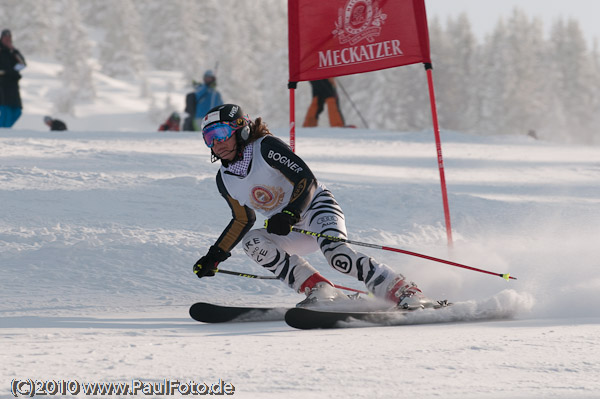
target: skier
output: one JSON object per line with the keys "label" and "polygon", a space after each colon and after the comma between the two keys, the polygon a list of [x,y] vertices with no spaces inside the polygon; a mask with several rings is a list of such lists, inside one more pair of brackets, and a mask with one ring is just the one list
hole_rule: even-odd
{"label": "skier", "polygon": [[[392,302],[400,307],[409,309],[434,306],[433,301],[425,297],[416,285],[388,267],[361,253],[356,252],[345,243],[333,241],[322,237],[318,238],[291,231],[293,226],[310,231],[343,238],[347,237],[344,213],[330,191],[318,181],[304,161],[292,151],[290,147],[270,133],[262,118],[251,121],[238,105],[226,104],[211,109],[202,120],[202,132],[205,143],[211,150],[211,161],[222,161],[216,179],[218,189],[231,209],[232,219],[209,251],[194,264],[193,271],[199,278],[216,275],[218,264],[231,256],[230,252],[240,241],[246,254],[254,261],[273,273],[291,288],[307,296],[296,306],[311,306],[319,302],[345,300],[349,297],[335,287],[301,256],[320,249],[331,267],[364,282],[368,290],[375,296]],[[251,229],[255,221],[255,210],[268,218],[265,228]]]}

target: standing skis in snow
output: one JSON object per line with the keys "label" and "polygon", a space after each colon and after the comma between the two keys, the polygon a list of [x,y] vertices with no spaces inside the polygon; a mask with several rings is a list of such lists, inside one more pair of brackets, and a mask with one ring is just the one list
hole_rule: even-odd
{"label": "standing skis in snow", "polygon": [[[318,303],[349,299],[346,295],[335,287],[301,256],[320,249],[330,266],[341,273],[353,276],[364,283],[369,291],[375,296],[407,309],[430,307],[438,304],[423,295],[416,285],[387,266],[364,254],[354,251],[346,243],[333,241],[323,237],[314,237],[290,231],[294,227],[331,236],[347,238],[344,213],[331,192],[318,181],[304,161],[283,142],[271,134],[261,117],[251,121],[238,105],[226,104],[211,109],[201,122],[204,141],[211,151],[213,161],[220,160],[222,165],[216,177],[217,187],[232,211],[232,219],[206,255],[197,261],[192,270],[200,278],[215,275],[218,265],[229,257],[231,249],[241,242],[246,253],[251,259],[273,273],[291,288],[308,296],[297,306],[311,306]],[[268,217],[266,228],[251,229],[255,221],[255,210]]]}

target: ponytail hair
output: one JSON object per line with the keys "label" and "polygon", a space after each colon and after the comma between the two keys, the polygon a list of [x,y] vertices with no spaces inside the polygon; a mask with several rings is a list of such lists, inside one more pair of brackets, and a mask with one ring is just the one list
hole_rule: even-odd
{"label": "ponytail hair", "polygon": [[263,118],[259,117],[254,120],[250,125],[250,133],[247,142],[248,143],[254,142],[260,138],[268,135],[272,135],[268,128],[266,123],[261,119]]}

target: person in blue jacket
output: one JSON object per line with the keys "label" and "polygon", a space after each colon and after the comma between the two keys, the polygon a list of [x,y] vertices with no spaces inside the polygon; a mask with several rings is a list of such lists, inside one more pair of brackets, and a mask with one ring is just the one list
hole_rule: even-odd
{"label": "person in blue jacket", "polygon": [[216,77],[212,70],[207,70],[203,77],[203,84],[198,85],[195,90],[196,110],[194,124],[194,130],[198,131],[201,130],[201,121],[210,109],[223,104],[223,101],[220,93],[216,88]]}

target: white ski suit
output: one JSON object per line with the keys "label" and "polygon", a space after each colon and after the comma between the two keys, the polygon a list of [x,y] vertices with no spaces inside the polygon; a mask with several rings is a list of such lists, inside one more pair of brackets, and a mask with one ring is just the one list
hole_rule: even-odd
{"label": "white ski suit", "polygon": [[217,186],[232,210],[232,219],[215,244],[225,251],[229,251],[241,241],[246,254],[257,263],[269,270],[294,290],[298,290],[309,277],[319,272],[300,256],[321,250],[331,267],[340,272],[352,276],[365,283],[368,290],[378,297],[385,298],[390,285],[396,277],[403,277],[388,267],[361,253],[355,251],[346,244],[295,232],[282,236],[268,233],[265,228],[251,229],[255,221],[255,210],[268,218],[280,212],[286,207],[302,217],[295,227],[314,232],[337,237],[347,238],[344,214],[331,192],[317,180],[303,160],[290,149],[284,142],[273,136],[267,135],[249,144],[244,153],[244,159],[227,166],[222,166],[217,175]]}

